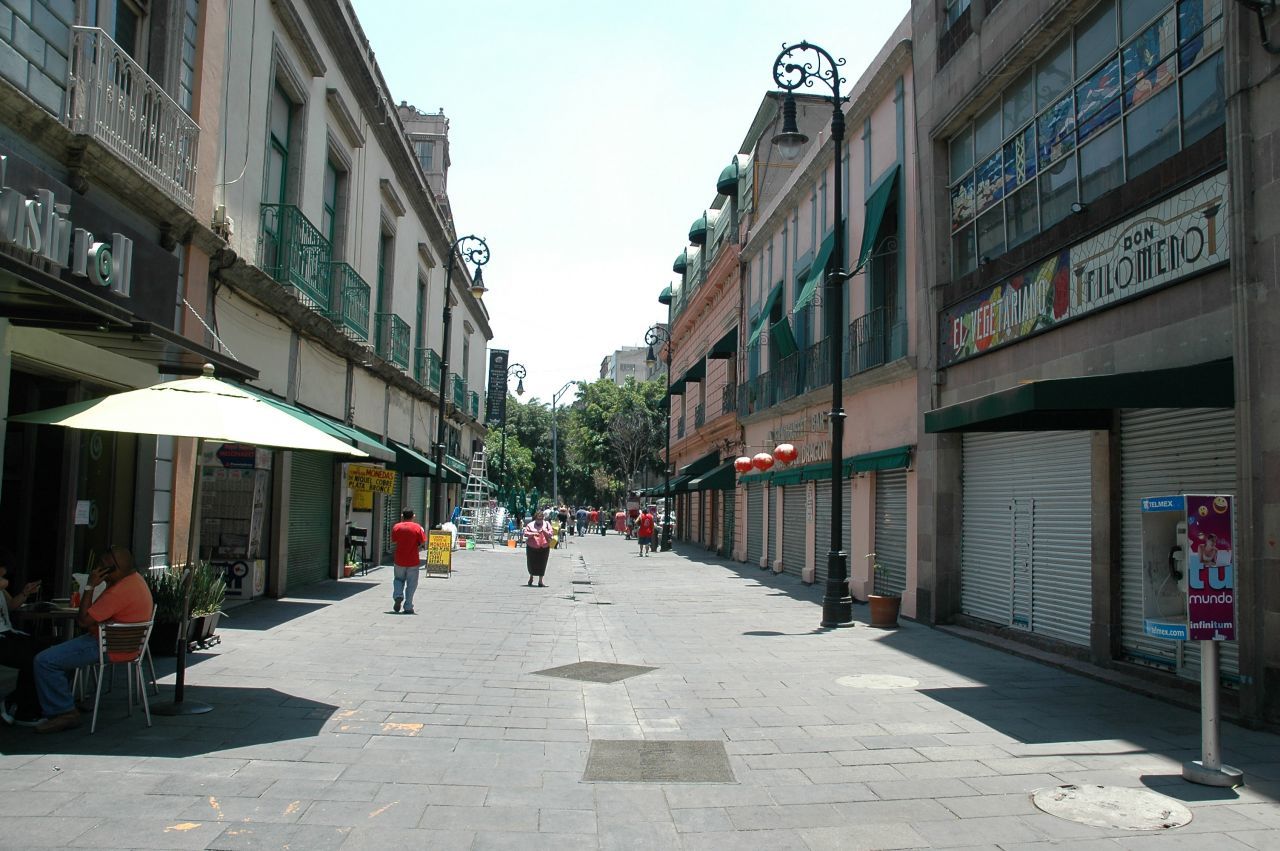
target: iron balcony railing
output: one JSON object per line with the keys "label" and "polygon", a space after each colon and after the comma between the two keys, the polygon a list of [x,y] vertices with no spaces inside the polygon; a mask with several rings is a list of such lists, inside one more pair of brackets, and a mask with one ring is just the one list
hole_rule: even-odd
{"label": "iron balcony railing", "polygon": [[700,403],[695,407],[694,414],[694,429],[701,428],[705,422],[705,404]]}
{"label": "iron balcony railing", "polygon": [[351,266],[344,262],[331,262],[329,276],[333,295],[329,318],[343,333],[359,342],[365,343],[369,342],[369,324],[371,288]]}
{"label": "iron balcony railing", "polygon": [[426,386],[438,393],[441,389],[441,382],[442,362],[440,356],[434,350],[426,349],[421,351],[425,351],[424,359],[425,359],[424,373],[426,378]]}
{"label": "iron balcony railing", "polygon": [[459,409],[464,408],[466,400],[466,384],[462,377],[455,373],[451,374],[453,394],[453,402]]}
{"label": "iron balcony railing", "polygon": [[328,315],[331,310],[331,294],[330,245],[320,232],[296,206],[264,203],[261,207],[260,268],[278,282],[293,289],[300,301],[314,310]]}
{"label": "iron balcony railing", "polygon": [[377,317],[378,327],[378,343],[377,354],[385,360],[402,369],[409,369],[410,329],[408,323],[397,315],[380,313]]}
{"label": "iron balcony railing", "polygon": [[721,414],[723,415],[735,413],[738,409],[738,405],[737,401],[739,385],[731,381],[722,387],[722,395]]}
{"label": "iron balcony railing", "polygon": [[907,324],[905,318],[899,318],[892,322],[885,308],[877,308],[858,318],[849,326],[846,338],[846,375],[858,374],[906,356],[907,340]]}
{"label": "iron balcony railing", "polygon": [[480,399],[479,394],[475,391],[470,391],[468,395],[470,413],[473,419],[479,419],[480,405]]}
{"label": "iron balcony railing", "polygon": [[683,415],[677,420],[676,435],[677,438],[683,438],[685,433],[685,419]]}
{"label": "iron balcony railing", "polygon": [[124,160],[188,211],[192,210],[200,127],[156,81],[99,27],[72,26],[66,124],[72,132],[90,136]]}

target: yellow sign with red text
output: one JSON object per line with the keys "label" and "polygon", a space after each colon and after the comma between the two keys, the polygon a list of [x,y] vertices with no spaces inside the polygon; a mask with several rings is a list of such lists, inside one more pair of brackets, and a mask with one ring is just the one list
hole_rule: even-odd
{"label": "yellow sign with red text", "polygon": [[389,495],[394,492],[396,480],[396,471],[366,465],[350,464],[347,469],[347,486],[353,490],[360,491],[374,491]]}

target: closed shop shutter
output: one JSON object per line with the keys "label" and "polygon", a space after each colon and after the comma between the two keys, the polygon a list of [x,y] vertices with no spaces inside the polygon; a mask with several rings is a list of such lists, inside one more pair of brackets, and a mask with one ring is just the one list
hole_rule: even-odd
{"label": "closed shop shutter", "polygon": [[733,558],[733,549],[735,530],[736,490],[726,490],[721,493],[721,498],[723,507],[722,512],[721,532],[722,544],[721,555],[726,558]]}
{"label": "closed shop shutter", "polygon": [[393,544],[391,537],[391,528],[400,521],[401,510],[405,477],[397,473],[395,484],[392,493],[383,496],[383,529],[382,546],[387,558],[391,556]]}
{"label": "closed shop shutter", "polygon": [[767,486],[759,483],[747,484],[746,550],[748,563],[757,567],[764,555],[766,544],[766,538],[764,522],[764,503]]}
{"label": "closed shop shutter", "polygon": [[797,484],[783,486],[783,506],[782,557],[784,573],[799,577],[805,564],[807,522],[806,499],[807,484]]}
{"label": "closed shop shutter", "polygon": [[679,496],[679,511],[677,527],[679,531],[680,540],[687,541],[691,539],[691,515],[690,508],[691,494],[685,493]]}
{"label": "closed shop shutter", "polygon": [[[841,518],[843,526],[842,533],[842,547],[847,554],[846,565],[846,577],[854,575],[854,558],[861,558],[869,550],[864,548],[859,550],[853,541],[852,532],[853,480],[849,480],[841,483],[844,490],[844,501]],[[829,543],[822,553],[822,558],[825,563],[827,550],[829,550]]]}
{"label": "closed shop shutter", "polygon": [[876,583],[879,593],[903,594],[906,587],[907,530],[907,487],[905,470],[887,470],[876,473],[875,492],[874,551],[876,555],[875,559],[884,570]]}
{"label": "closed shop shutter", "polygon": [[[1176,670],[1179,675],[1199,679],[1199,642],[1178,642],[1146,636],[1143,630],[1143,569],[1140,500],[1144,497],[1191,493],[1236,493],[1236,457],[1233,409],[1131,409],[1122,411],[1120,433],[1122,498],[1121,511],[1122,566],[1121,587],[1122,649],[1129,660]],[[1233,679],[1238,677],[1238,642],[1221,642],[1220,653],[1221,675]]]}
{"label": "closed shop shutter", "polygon": [[717,529],[715,522],[715,516],[717,508],[717,498],[718,492],[713,490],[704,490],[703,495],[704,509],[703,507],[704,525],[702,539],[707,549],[714,549],[716,545],[715,537]]}
{"label": "closed shop shutter", "polygon": [[[816,482],[815,501],[814,555],[815,575],[815,583],[825,586],[828,578],[828,555],[830,551],[830,525],[832,494],[830,479]],[[841,546],[848,551],[848,540]],[[846,484],[842,479],[841,484]]]}
{"label": "closed shop shutter", "polygon": [[961,606],[966,614],[1083,646],[1089,643],[1092,593],[1089,543],[1091,539],[1090,433],[1082,432],[974,433],[964,435],[961,577]]}
{"label": "closed shop shutter", "polygon": [[402,509],[412,509],[420,521],[426,517],[425,504],[426,478],[421,477],[404,478],[404,498]]}
{"label": "closed shop shutter", "polygon": [[293,591],[303,585],[331,577],[333,569],[331,549],[333,498],[333,456],[328,453],[293,451],[289,495],[289,523],[287,535],[288,565],[286,582],[288,591]]}

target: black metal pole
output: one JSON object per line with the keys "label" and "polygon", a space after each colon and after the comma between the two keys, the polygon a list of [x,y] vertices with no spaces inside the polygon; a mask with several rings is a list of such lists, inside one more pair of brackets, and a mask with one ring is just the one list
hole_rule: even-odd
{"label": "black metal pole", "polygon": [[436,478],[434,482],[431,509],[431,528],[439,528],[445,520],[442,515],[444,495],[446,407],[448,403],[446,388],[448,373],[452,310],[450,302],[451,294],[451,282],[456,254],[456,243],[450,253],[450,259],[447,269],[443,311],[441,367],[435,449]]}
{"label": "black metal pole", "polygon": [[664,464],[664,517],[661,549],[666,552],[672,548],[672,537],[670,480],[671,464],[670,452],[671,400],[670,394],[672,345],[670,337],[670,321],[671,307],[668,303],[668,327],[666,347],[666,386],[667,390],[666,405],[665,451]]}
{"label": "black metal pole", "polygon": [[[830,548],[828,555],[828,579],[824,595],[821,625],[827,628],[852,624],[852,601],[848,585],[847,554],[843,549],[841,518],[844,512],[844,492],[841,486],[845,411],[842,404],[843,286],[849,276],[846,267],[842,188],[842,147],[845,128],[840,69],[845,60],[837,61],[829,52],[806,41],[785,47],[776,59],[773,73],[775,82],[788,93],[784,109],[784,127],[778,141],[806,140],[796,126],[794,101],[791,93],[802,86],[812,86],[816,80],[831,90],[832,118],[831,135],[834,152],[834,210],[833,269],[827,272],[824,284],[825,314],[829,347],[828,364],[831,374],[831,409],[829,415],[831,435],[831,485]],[[799,55],[808,53],[816,54],[816,58]]]}

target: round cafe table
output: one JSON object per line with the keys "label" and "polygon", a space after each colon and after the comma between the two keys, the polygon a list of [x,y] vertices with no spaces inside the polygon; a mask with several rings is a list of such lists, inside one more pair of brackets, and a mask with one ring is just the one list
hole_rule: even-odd
{"label": "round cafe table", "polygon": [[47,628],[54,637],[64,641],[70,639],[73,635],[78,613],[77,608],[59,606],[47,611],[38,611],[23,606],[11,611],[12,618],[16,621],[31,624],[32,632],[37,634],[42,630]]}

